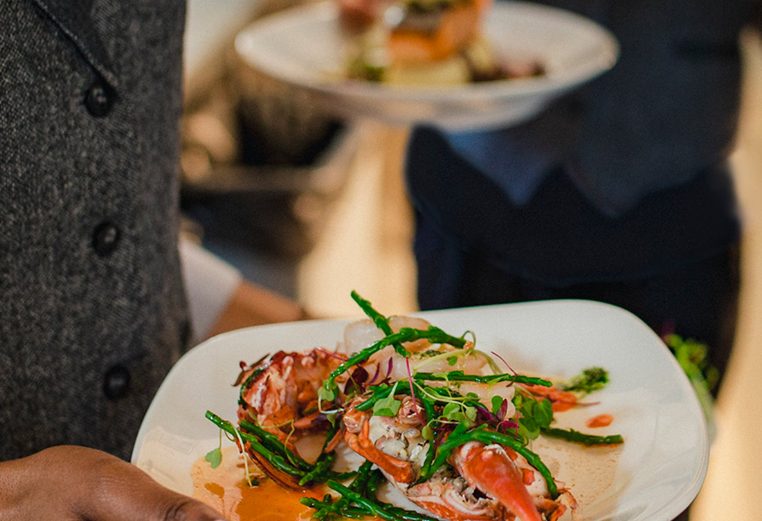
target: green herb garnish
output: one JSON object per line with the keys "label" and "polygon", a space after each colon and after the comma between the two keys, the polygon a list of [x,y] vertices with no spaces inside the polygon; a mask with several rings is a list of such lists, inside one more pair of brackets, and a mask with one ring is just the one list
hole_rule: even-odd
{"label": "green herb garnish", "polygon": [[205,460],[210,464],[211,468],[215,469],[221,464],[222,460],[222,452],[220,446],[208,452],[205,456]]}
{"label": "green herb garnish", "polygon": [[478,383],[493,384],[501,382],[512,382],[531,385],[540,385],[546,387],[550,387],[553,383],[542,378],[511,374],[479,375],[465,374],[460,370],[443,373],[436,373],[418,372],[413,375],[413,379],[427,381],[444,381],[461,382],[465,381]]}
{"label": "green herb garnish", "polygon": [[587,434],[571,429],[547,428],[543,430],[543,434],[549,436],[562,439],[569,441],[586,445],[601,445],[620,444],[624,442],[623,437],[618,434],[602,436]]}
{"label": "green herb garnish", "polygon": [[562,387],[563,390],[585,394],[588,394],[603,388],[608,384],[609,380],[608,374],[605,369],[598,367],[592,367],[583,370],[581,373],[572,378],[568,384]]}
{"label": "green herb garnish", "polygon": [[373,407],[373,415],[378,416],[392,417],[396,416],[401,406],[401,401],[395,398],[395,392],[398,382],[396,382],[392,387],[388,395],[376,401]]}
{"label": "green herb garnish", "polygon": [[547,399],[538,400],[530,396],[518,393],[514,396],[513,403],[518,413],[518,434],[524,439],[528,441],[536,439],[540,434],[542,430],[549,427],[553,419],[552,403]]}

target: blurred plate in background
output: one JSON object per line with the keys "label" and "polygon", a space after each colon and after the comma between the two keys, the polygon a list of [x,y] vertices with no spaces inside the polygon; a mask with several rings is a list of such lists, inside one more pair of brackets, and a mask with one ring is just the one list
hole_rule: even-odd
{"label": "blurred plate in background", "polygon": [[250,66],[275,79],[310,92],[323,108],[338,116],[375,118],[394,125],[431,124],[453,130],[476,129],[516,124],[531,117],[560,95],[610,69],[618,57],[618,44],[610,33],[590,20],[560,9],[524,2],[497,2],[485,21],[485,36],[502,59],[536,60],[546,68],[543,76],[442,87],[403,87],[346,79],[348,39],[339,26],[337,5],[330,1],[296,7],[260,19],[241,32],[236,39],[236,51]]}

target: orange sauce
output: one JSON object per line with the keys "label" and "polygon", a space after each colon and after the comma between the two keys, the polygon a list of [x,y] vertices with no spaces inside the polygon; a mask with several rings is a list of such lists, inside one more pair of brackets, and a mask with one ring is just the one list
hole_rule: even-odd
{"label": "orange sauce", "polygon": [[305,521],[310,519],[313,510],[299,502],[300,498],[307,496],[319,499],[323,496],[324,490],[320,488],[310,490],[294,491],[283,488],[270,479],[264,477],[255,464],[249,463],[249,471],[259,477],[259,484],[252,487],[245,481],[245,469],[234,446],[223,450],[223,460],[221,465],[214,470],[203,457],[195,463],[192,470],[192,476],[194,488],[194,497],[210,505],[221,513],[230,521]]}
{"label": "orange sauce", "polygon": [[609,426],[613,421],[613,416],[609,414],[602,414],[587,420],[586,425],[590,428],[597,428]]}

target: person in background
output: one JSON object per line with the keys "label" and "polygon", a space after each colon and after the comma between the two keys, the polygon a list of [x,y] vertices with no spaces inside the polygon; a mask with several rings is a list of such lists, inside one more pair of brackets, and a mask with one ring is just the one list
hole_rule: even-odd
{"label": "person in background", "polygon": [[427,309],[557,298],[592,299],[618,305],[634,313],[660,334],[674,332],[709,345],[709,362],[722,373],[727,365],[733,341],[739,280],[739,220],[727,156],[733,145],[739,100],[741,66],[738,35],[760,6],[758,0],[709,1],[620,2],[605,0],[544,0],[539,3],[571,10],[596,21],[611,31],[620,43],[620,57],[613,69],[556,102],[534,118],[512,127],[452,133],[429,127],[415,128],[406,154],[406,178],[416,217],[415,249],[420,307]]}
{"label": "person in background", "polygon": [[0,520],[52,519],[114,521],[134,519],[200,521],[221,519],[221,515],[193,500],[160,487],[144,473],[126,462],[144,413],[165,374],[190,343],[192,334],[182,273],[188,282],[197,338],[240,325],[301,318],[300,306],[250,284],[191,244],[183,244],[182,265],[178,251],[178,165],[185,2],[166,0],[7,0],[0,3],[0,161],[0,485]]}
{"label": "person in background", "polygon": [[[414,247],[418,274],[418,295],[421,308],[428,309],[558,298],[589,299],[615,304],[632,312],[661,335],[673,332],[708,345],[708,364],[722,377],[733,347],[739,285],[740,223],[728,159],[736,129],[741,69],[739,34],[760,9],[758,0],[709,1],[619,2],[615,0],[541,0],[542,4],[573,10],[607,27],[619,41],[621,55],[613,69],[551,105],[535,118],[513,127],[458,133],[422,127],[413,131],[406,157],[407,185],[416,216]],[[676,519],[689,519],[688,509]]]}

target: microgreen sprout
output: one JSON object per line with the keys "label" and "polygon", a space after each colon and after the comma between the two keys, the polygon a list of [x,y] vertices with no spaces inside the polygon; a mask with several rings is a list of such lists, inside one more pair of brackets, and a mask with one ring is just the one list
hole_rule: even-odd
{"label": "microgreen sprout", "polygon": [[218,447],[208,452],[205,456],[205,460],[210,463],[211,468],[214,469],[220,465],[222,461],[222,430],[219,430],[219,442]]}
{"label": "microgreen sprout", "polygon": [[248,464],[248,459],[249,457],[245,449],[245,445],[242,439],[241,434],[239,430],[233,426],[232,429],[235,435],[238,448],[239,448],[239,456],[242,460],[244,465],[245,478],[250,488],[257,484],[256,480],[252,479],[252,476]]}
{"label": "microgreen sprout", "polygon": [[373,414],[376,416],[395,417],[401,406],[401,402],[395,398],[395,394],[396,388],[399,382],[395,382],[388,396],[377,401],[373,406]]}

